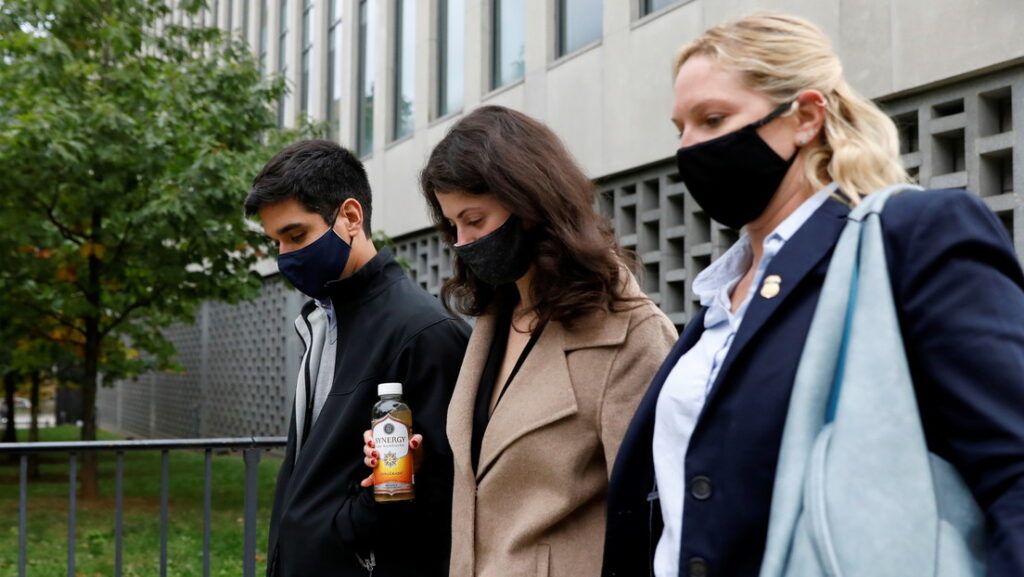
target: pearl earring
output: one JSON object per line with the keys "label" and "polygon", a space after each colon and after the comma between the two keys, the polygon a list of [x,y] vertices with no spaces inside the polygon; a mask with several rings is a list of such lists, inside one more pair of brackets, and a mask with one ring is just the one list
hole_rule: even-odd
{"label": "pearl earring", "polygon": [[808,139],[806,137],[802,136],[800,137],[799,137],[797,142],[799,146],[804,146],[808,143]]}

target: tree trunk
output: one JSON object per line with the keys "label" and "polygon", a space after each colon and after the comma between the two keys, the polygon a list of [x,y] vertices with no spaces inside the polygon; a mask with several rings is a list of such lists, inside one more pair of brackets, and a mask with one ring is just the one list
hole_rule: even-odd
{"label": "tree trunk", "polygon": [[[98,366],[101,348],[101,339],[98,328],[99,324],[98,318],[88,316],[86,320],[85,369],[82,384],[82,418],[81,441],[95,441],[97,437],[96,414],[96,396],[98,380]],[[80,471],[80,496],[84,499],[94,499],[99,497],[97,456],[95,452],[83,452],[82,457],[82,467]]]}
{"label": "tree trunk", "polygon": [[7,421],[3,436],[3,442],[8,443],[13,443],[17,442],[15,423],[15,405],[14,401],[15,397],[16,379],[15,373],[11,372],[4,375],[5,398],[5,402],[7,410]]}
{"label": "tree trunk", "polygon": [[[29,442],[39,442],[39,437],[38,421],[39,413],[39,405],[40,389],[42,378],[42,371],[34,371],[31,376],[30,402],[31,406],[30,410],[31,420],[28,438]],[[31,479],[38,479],[40,475],[38,457],[36,454],[29,458],[29,469],[28,474]]]}
{"label": "tree trunk", "polygon": [[[96,414],[96,402],[99,368],[103,335],[100,329],[100,318],[98,312],[85,317],[85,368],[82,386],[82,421],[81,440],[86,441],[95,441],[97,437]],[[91,451],[83,453],[80,496],[85,499],[99,498],[97,453]],[[94,251],[88,258],[88,278],[86,288],[86,300],[98,311],[102,309],[101,262]],[[90,241],[95,245],[101,241],[102,213],[97,207],[92,214]]]}
{"label": "tree trunk", "polygon": [[30,410],[30,427],[28,437],[29,442],[39,442],[39,406],[40,388],[42,379],[42,375],[41,371],[34,371],[31,375],[31,385],[29,399],[31,405]]}

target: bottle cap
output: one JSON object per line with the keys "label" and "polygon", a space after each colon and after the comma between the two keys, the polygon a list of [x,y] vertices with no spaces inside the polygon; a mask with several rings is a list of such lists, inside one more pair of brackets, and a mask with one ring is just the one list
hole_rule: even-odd
{"label": "bottle cap", "polygon": [[402,383],[393,382],[391,383],[382,383],[378,384],[378,396],[391,395],[402,395]]}

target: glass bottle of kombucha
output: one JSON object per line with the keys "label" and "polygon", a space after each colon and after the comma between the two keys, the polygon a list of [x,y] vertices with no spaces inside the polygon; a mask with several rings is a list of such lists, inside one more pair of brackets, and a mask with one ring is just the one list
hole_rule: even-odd
{"label": "glass bottle of kombucha", "polygon": [[413,456],[409,449],[409,441],[412,434],[412,416],[410,408],[402,401],[402,383],[380,383],[378,387],[379,400],[372,409],[371,427],[374,446],[378,454],[377,463],[373,471],[374,497],[377,502],[387,502],[408,501],[414,498],[413,476],[414,470]]}

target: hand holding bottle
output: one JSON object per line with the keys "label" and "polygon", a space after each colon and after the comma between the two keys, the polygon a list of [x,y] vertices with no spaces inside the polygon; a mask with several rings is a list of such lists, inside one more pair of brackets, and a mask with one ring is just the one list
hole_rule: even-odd
{"label": "hand holding bottle", "polygon": [[[364,440],[364,464],[372,469],[376,467],[379,456],[374,445],[372,435],[372,430],[367,429],[363,434]],[[410,437],[409,446],[410,450],[413,456],[414,466],[414,470],[418,470],[422,460],[423,448],[422,450],[423,438],[421,434],[415,434]],[[373,487],[373,472],[359,483],[363,487]]]}
{"label": "hand holding bottle", "polygon": [[374,499],[379,502],[410,501],[415,497],[414,474],[418,467],[419,457],[418,452],[423,437],[413,434],[412,412],[402,399],[402,383],[382,383],[377,386],[380,399],[372,408],[371,430],[364,432],[364,463],[374,468],[373,475],[361,482],[362,486],[374,486]]}

